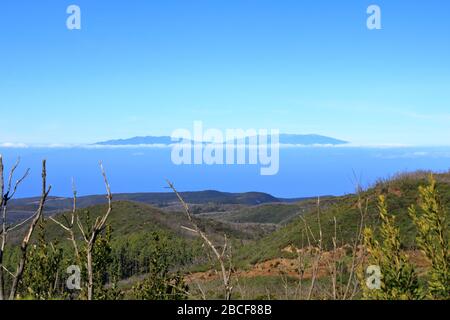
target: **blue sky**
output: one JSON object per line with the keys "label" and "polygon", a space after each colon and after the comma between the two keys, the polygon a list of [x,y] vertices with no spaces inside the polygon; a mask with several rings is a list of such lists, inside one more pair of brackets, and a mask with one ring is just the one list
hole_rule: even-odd
{"label": "blue sky", "polygon": [[[203,120],[205,127],[223,128],[277,128],[286,133],[315,133],[328,135],[361,144],[449,144],[450,130],[450,2],[446,0],[383,1],[379,0],[319,0],[311,1],[289,0],[144,0],[127,1],[73,0],[1,0],[0,8],[0,142],[49,143],[88,143],[106,139],[169,134],[176,128],[192,128],[193,120]],[[66,7],[71,4],[80,5],[82,30],[69,31],[66,27]],[[378,4],[382,11],[382,30],[368,30],[366,9],[371,4]]]}

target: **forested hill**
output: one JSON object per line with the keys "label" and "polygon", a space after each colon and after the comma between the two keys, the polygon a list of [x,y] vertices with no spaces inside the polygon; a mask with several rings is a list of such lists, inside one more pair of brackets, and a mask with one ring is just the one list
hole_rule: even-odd
{"label": "forested hill", "polygon": [[[279,199],[269,194],[260,192],[230,193],[211,190],[191,192],[180,192],[185,201],[191,204],[210,204],[218,206],[229,205],[242,205],[247,206],[268,203],[277,203],[286,201],[286,199]],[[129,201],[149,204],[158,207],[168,207],[179,204],[177,197],[173,192],[163,192],[159,193],[131,193],[113,194],[113,201]],[[30,216],[37,209],[39,202],[39,198],[24,198],[20,199],[15,199],[10,202],[10,216],[11,222],[20,221]],[[73,199],[66,197],[50,197],[46,203],[46,215],[52,215],[62,211],[71,210]],[[100,204],[106,203],[106,199],[104,195],[92,195],[77,198],[77,207],[81,209]]]}

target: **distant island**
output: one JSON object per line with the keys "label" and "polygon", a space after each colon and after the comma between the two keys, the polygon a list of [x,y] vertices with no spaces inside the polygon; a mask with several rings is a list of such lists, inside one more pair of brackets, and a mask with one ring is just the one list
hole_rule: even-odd
{"label": "distant island", "polygon": [[[298,134],[280,134],[279,139],[280,144],[297,145],[304,145],[308,146],[315,145],[341,145],[349,143],[343,140],[337,139],[330,137],[314,134],[308,134],[304,135]],[[141,137],[135,137],[127,139],[120,139],[104,141],[95,143],[95,145],[111,145],[115,146],[124,145],[152,145],[156,144],[163,145],[169,145],[177,142],[172,140],[171,136],[143,136]]]}

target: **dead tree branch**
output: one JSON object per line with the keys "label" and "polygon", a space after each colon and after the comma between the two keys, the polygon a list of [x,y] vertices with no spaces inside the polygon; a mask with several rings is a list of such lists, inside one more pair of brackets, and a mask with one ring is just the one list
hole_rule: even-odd
{"label": "dead tree branch", "polygon": [[73,201],[73,205],[70,220],[68,220],[63,214],[63,217],[66,221],[67,226],[52,217],[49,219],[58,225],[69,234],[69,238],[68,239],[72,244],[74,248],[76,260],[79,261],[80,256],[79,255],[79,251],[75,236],[74,230],[75,222],[77,215],[76,211],[77,209],[77,193],[74,181],[72,181]]}
{"label": "dead tree branch", "polygon": [[46,178],[47,174],[46,169],[46,161],[44,160],[42,164],[42,193],[38,209],[37,210],[26,234],[22,242],[21,247],[21,253],[19,263],[16,270],[13,280],[9,297],[10,300],[13,300],[16,296],[18,285],[22,278],[26,262],[27,254],[27,248],[32,235],[38,222],[42,217],[45,203],[49,194],[51,190],[51,185],[47,189],[46,182]]}
{"label": "dead tree branch", "polygon": [[[365,218],[367,214],[369,202],[366,198],[365,204],[363,209],[361,195],[362,194],[358,193],[358,207],[360,214],[360,219],[352,249],[352,259],[349,278],[343,295],[343,300],[352,299],[356,295],[357,285],[357,280],[355,277],[357,267],[362,263],[363,256],[361,253],[358,257],[358,250],[363,241],[363,231],[365,222]],[[355,283],[354,288],[351,295],[350,292],[349,294],[352,283]]]}
{"label": "dead tree branch", "polygon": [[[93,256],[93,252],[95,243],[98,236],[104,229],[108,218],[112,211],[112,195],[110,187],[105,170],[102,163],[100,163],[100,167],[103,177],[107,194],[108,206],[106,213],[102,217],[97,217],[89,233],[86,232],[81,222],[78,217],[78,215],[74,215],[74,219],[76,219],[79,228],[84,240],[86,244],[86,256],[87,262],[86,264],[88,276],[88,291],[87,300],[93,300],[94,286]],[[76,201],[74,205],[76,206]]]}
{"label": "dead tree branch", "polygon": [[323,246],[323,237],[321,224],[321,220],[320,213],[321,215],[320,206],[320,198],[318,198],[317,201],[317,219],[319,232],[319,236],[317,244],[317,251],[316,256],[313,263],[312,270],[311,282],[307,297],[307,300],[311,300],[314,290],[318,273],[320,266],[320,261],[322,256]]}
{"label": "dead tree branch", "polygon": [[5,236],[6,230],[6,213],[3,209],[4,195],[4,172],[3,159],[1,154],[0,156],[0,210],[3,214],[2,215],[2,243],[0,249],[0,300],[4,300],[4,289],[3,256],[4,248],[6,240]]}
{"label": "dead tree branch", "polygon": [[[226,255],[227,248],[229,247],[228,240],[226,235],[223,237],[225,238],[222,252],[219,252],[215,245],[210,240],[205,233],[201,230],[193,219],[188,205],[187,204],[171,182],[167,181],[168,185],[173,191],[176,195],[183,207],[187,217],[193,228],[181,227],[199,235],[202,239],[206,245],[208,245],[214,254],[221,267],[221,274],[225,292],[225,299],[230,301],[231,297],[233,288],[231,282],[231,276],[233,271],[231,255]],[[225,258],[228,258],[229,262],[229,267],[227,268],[225,264]]]}
{"label": "dead tree branch", "polygon": [[7,185],[5,193],[4,169],[3,160],[2,156],[0,154],[0,210],[2,214],[2,226],[0,232],[1,236],[0,255],[0,300],[6,299],[5,288],[5,279],[3,271],[7,271],[10,275],[12,273],[7,270],[3,264],[3,260],[4,252],[7,241],[7,236],[8,232],[26,223],[31,219],[27,219],[23,222],[12,228],[7,226],[7,217],[8,205],[9,201],[13,198],[17,190],[20,185],[26,178],[31,170],[27,169],[24,175],[13,184],[12,182],[14,177],[14,174],[20,163],[20,157],[16,162],[10,171]]}

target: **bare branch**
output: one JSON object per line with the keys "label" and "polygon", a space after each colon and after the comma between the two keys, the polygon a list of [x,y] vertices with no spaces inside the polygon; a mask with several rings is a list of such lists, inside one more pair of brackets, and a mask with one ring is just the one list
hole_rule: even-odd
{"label": "bare branch", "polygon": [[197,233],[197,231],[191,228],[185,227],[186,226],[181,226],[181,228],[194,233]]}
{"label": "bare branch", "polygon": [[4,266],[2,266],[3,270],[5,270],[8,274],[9,272],[10,276],[15,277],[15,275]]}
{"label": "bare branch", "polygon": [[206,300],[206,296],[204,291],[199,282],[195,281],[197,282],[195,282],[202,296],[202,300]]}
{"label": "bare branch", "polygon": [[77,215],[76,221],[79,229],[82,235],[84,240],[85,240],[88,244],[89,240],[84,229],[80,220]]}
{"label": "bare branch", "polygon": [[223,258],[225,254],[227,249],[227,237],[225,233],[224,235],[224,244],[223,249],[221,255]]}
{"label": "bare branch", "polygon": [[[369,202],[366,198],[365,204],[365,208],[363,208],[361,203],[362,201],[361,197],[361,193],[358,193],[358,206],[360,213],[360,220],[352,250],[352,259],[349,278],[343,295],[343,300],[347,299],[348,295],[349,295],[350,287],[354,279],[356,269],[360,262],[358,259],[358,247],[362,242],[364,225],[365,221],[365,217],[368,211],[368,206]],[[356,291],[357,288],[355,287],[351,296],[352,298]]]}
{"label": "bare branch", "polygon": [[100,161],[100,167],[102,175],[104,180],[107,196],[108,203],[108,207],[106,212],[103,216],[97,217],[88,235],[84,229],[80,220],[76,214],[76,195],[75,186],[73,186],[74,192],[74,208],[72,217],[72,221],[76,219],[77,224],[83,237],[87,247],[86,254],[86,264],[88,276],[88,301],[93,299],[94,282],[93,277],[93,256],[92,256],[95,243],[98,236],[104,229],[108,218],[112,211],[112,195],[108,179],[102,163]]}
{"label": "bare branch", "polygon": [[11,190],[12,185],[12,181],[14,174],[15,171],[18,167],[20,163],[20,157],[19,157],[13,167],[11,168],[8,180],[8,185],[6,193],[7,196],[7,198]]}
{"label": "bare branch", "polygon": [[75,182],[73,178],[72,179],[72,183],[73,201],[73,205],[71,218],[70,227],[72,228],[74,225],[76,213],[77,203],[77,192]]}
{"label": "bare branch", "polygon": [[58,221],[52,217],[49,217],[49,219],[58,225],[65,230],[69,232],[70,232],[70,228],[65,226],[64,224]]}
{"label": "bare branch", "polygon": [[320,214],[321,214],[320,207],[320,198],[318,198],[317,203],[317,216],[319,232],[318,247],[318,251],[316,255],[316,258],[313,265],[311,282],[307,298],[309,301],[312,297],[312,296],[315,286],[319,268],[320,266],[320,261],[322,254],[322,247],[323,239],[321,223]]}
{"label": "bare branch", "polygon": [[24,225],[35,217],[36,213],[30,216],[30,217],[19,223],[11,227],[7,228],[7,232],[10,232],[14,230],[19,228]]}
{"label": "bare branch", "polygon": [[28,176],[30,172],[30,169],[27,169],[23,176],[18,180],[16,182],[14,186],[13,191],[9,197],[9,199],[13,198],[15,195],[19,186]]}
{"label": "bare branch", "polygon": [[222,278],[224,284],[225,294],[225,299],[230,301],[233,288],[230,283],[231,275],[233,271],[232,264],[232,259],[233,258],[229,257],[230,266],[227,271],[224,260],[225,251],[228,245],[228,241],[225,235],[225,241],[224,248],[222,254],[221,254],[207,236],[198,226],[193,219],[188,205],[179,193],[171,182],[167,180],[168,185],[173,191],[176,195],[183,207],[188,220],[191,224],[192,228],[183,227],[181,228],[197,233],[201,237],[205,244],[210,247],[220,265]]}
{"label": "bare branch", "polygon": [[13,186],[12,182],[14,174],[20,163],[20,157],[16,162],[10,171],[7,187],[6,194],[5,192],[4,169],[2,156],[0,154],[0,191],[1,195],[0,204],[0,209],[2,213],[2,227],[0,232],[1,236],[0,255],[0,300],[4,300],[6,295],[5,296],[5,291],[4,276],[3,271],[5,270],[9,272],[3,265],[3,257],[6,244],[7,240],[7,232],[19,227],[29,221],[33,216],[12,228],[7,228],[7,207],[9,200],[13,198],[19,186],[25,179],[28,175],[30,171],[28,168],[25,173]]}
{"label": "bare branch", "polygon": [[45,203],[49,194],[51,190],[51,185],[47,190],[46,182],[46,178],[47,174],[46,169],[46,161],[44,160],[42,164],[42,193],[39,206],[34,217],[30,226],[22,242],[21,249],[21,255],[19,263],[17,268],[15,274],[11,288],[9,300],[13,300],[15,298],[19,282],[20,282],[23,274],[26,262],[27,254],[27,248],[31,237],[38,222],[41,218],[43,213]]}
{"label": "bare branch", "polygon": [[0,210],[3,206],[4,190],[4,171],[3,158],[1,154],[0,155]]}
{"label": "bare branch", "polygon": [[[0,249],[0,266],[3,266],[3,256],[6,239],[6,208],[3,207],[4,201],[4,172],[3,159],[1,153],[0,156],[0,210],[2,213],[2,243]],[[0,268],[0,300],[4,300],[5,296],[4,289],[4,277],[3,268]]]}
{"label": "bare branch", "polygon": [[97,227],[98,231],[100,231],[104,228],[106,221],[110,214],[112,210],[112,195],[109,183],[107,177],[107,176],[102,163],[100,161],[100,166],[104,180],[105,185],[107,194],[108,205],[108,209],[106,213],[101,219]]}

